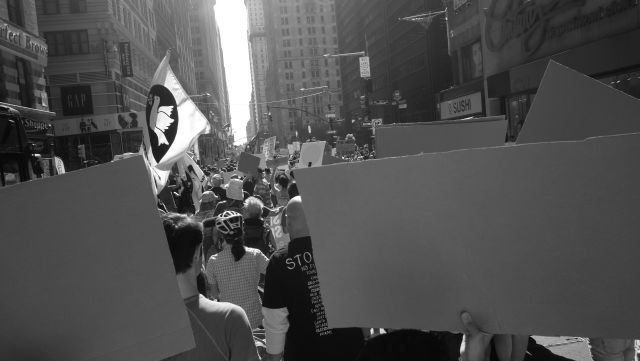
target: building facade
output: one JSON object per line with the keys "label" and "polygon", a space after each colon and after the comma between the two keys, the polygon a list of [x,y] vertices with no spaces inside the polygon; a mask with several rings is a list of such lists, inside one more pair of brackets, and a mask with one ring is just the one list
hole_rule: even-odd
{"label": "building facade", "polygon": [[192,51],[194,60],[196,87],[196,95],[191,97],[209,121],[211,128],[210,133],[200,137],[199,146],[201,159],[204,163],[209,164],[218,159],[226,156],[226,151],[229,147],[229,134],[231,130],[231,119],[223,52],[215,12],[215,0],[191,0],[191,8],[190,15]]}
{"label": "building facade", "polygon": [[[108,0],[37,0],[38,27],[49,47],[49,58],[46,75],[50,88],[50,109],[57,114],[54,124],[56,139],[56,152],[71,170],[93,164],[111,161],[115,155],[127,152],[137,152],[142,142],[142,127],[147,96],[155,70],[168,49],[172,49],[171,66],[186,91],[192,95],[196,88],[195,72],[190,44],[189,8],[169,0]],[[84,146],[84,157],[80,152],[78,146]]]}
{"label": "building facade", "polygon": [[7,106],[19,111],[29,137],[29,142],[33,144],[37,153],[48,155],[52,153],[52,136],[51,121],[56,114],[49,110],[49,97],[45,74],[49,50],[46,41],[42,36],[38,25],[35,1],[31,0],[8,0],[0,3],[0,70],[0,106]]}
{"label": "building facade", "polygon": [[484,115],[506,115],[508,122],[507,141],[515,141],[533,101],[548,62],[553,60],[597,79],[640,99],[640,50],[628,44],[636,44],[640,39],[640,6],[636,0],[588,0],[580,2],[570,2],[542,18],[535,16],[551,2],[547,0],[468,0],[448,2],[450,27],[449,38],[456,86],[440,94],[441,110],[445,109],[445,116],[452,115],[447,109],[449,104],[464,103],[470,107],[456,107],[460,110],[453,117]]}
{"label": "building facade", "polygon": [[[255,128],[260,129],[265,125],[265,116],[268,112],[267,105],[267,85],[266,80],[269,61],[269,53],[267,47],[267,39],[265,29],[265,11],[264,2],[268,0],[245,0],[245,6],[247,10],[247,20],[250,62],[252,85],[252,101],[250,105],[250,116]],[[247,135],[248,141],[253,138]]]}
{"label": "building facade", "polygon": [[320,140],[331,139],[330,129],[341,116],[340,109],[342,102],[342,84],[339,61],[322,56],[326,54],[335,54],[338,50],[338,38],[336,20],[336,10],[334,0],[265,0],[264,6],[265,22],[265,32],[267,36],[268,64],[266,81],[268,108],[270,114],[262,128],[277,139],[281,148],[295,140],[305,140],[313,138]]}
{"label": "building facade", "polygon": [[371,130],[367,127],[372,119],[381,119],[384,124],[431,121],[438,119],[437,113],[436,94],[451,85],[450,62],[447,51],[447,34],[444,14],[434,17],[427,27],[415,22],[402,21],[401,18],[422,14],[438,12],[444,9],[441,0],[399,0],[395,1],[373,0],[336,0],[339,47],[340,53],[366,52],[369,58],[371,75],[370,81],[361,80],[358,56],[341,57],[344,108],[343,112],[346,119],[347,131],[355,133],[358,144],[370,143]]}

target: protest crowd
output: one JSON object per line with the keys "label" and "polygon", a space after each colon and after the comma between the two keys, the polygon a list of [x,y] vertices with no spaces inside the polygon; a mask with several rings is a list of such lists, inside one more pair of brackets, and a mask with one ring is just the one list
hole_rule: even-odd
{"label": "protest crowd", "polygon": [[[381,360],[434,360],[449,361],[464,360],[519,361],[528,360],[566,361],[570,359],[555,354],[527,335],[491,335],[481,331],[466,311],[459,316],[464,334],[426,330],[401,330],[362,328],[328,329],[314,263],[312,241],[301,197],[298,192],[294,171],[300,154],[296,152],[285,167],[259,169],[246,175],[237,170],[238,163],[232,160],[219,162],[220,167],[204,166],[205,182],[196,186],[201,188],[200,200],[195,206],[190,196],[193,187],[187,173],[170,187],[172,195],[166,205],[159,195],[158,202],[182,294],[189,314],[197,345],[195,350],[174,356],[170,360]],[[590,343],[593,361],[636,360],[634,340],[591,338]],[[356,156],[351,161],[364,160],[363,156]]]}

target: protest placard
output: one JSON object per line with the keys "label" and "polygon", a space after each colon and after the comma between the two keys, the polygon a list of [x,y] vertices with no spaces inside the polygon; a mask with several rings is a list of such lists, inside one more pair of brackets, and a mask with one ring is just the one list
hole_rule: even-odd
{"label": "protest placard", "polygon": [[293,145],[294,152],[296,151],[300,151],[301,149],[301,143],[299,141],[295,141],[291,144]]}
{"label": "protest placard", "polygon": [[271,159],[266,161],[267,167],[272,169],[287,165],[288,163],[289,158],[287,157],[279,157],[281,158]]}
{"label": "protest placard", "polygon": [[300,159],[298,165],[298,167],[304,168],[309,167],[317,167],[322,165],[322,161],[324,154],[325,147],[326,141],[321,141],[319,142],[313,142],[303,143],[300,153]]}
{"label": "protest placard", "polygon": [[[174,268],[144,161],[141,156],[125,159],[49,178],[0,189],[0,201],[11,206],[0,209],[0,238],[2,242],[0,261],[4,296],[0,300],[0,335],[3,345],[0,349],[0,360],[138,360],[157,361],[195,347],[188,316],[177,286]],[[33,226],[25,226],[25,214],[31,221]]]}
{"label": "protest placard", "polygon": [[242,152],[239,157],[237,169],[242,172],[246,174],[257,174],[257,168],[260,166],[261,160],[260,156],[250,154],[245,152]]}
{"label": "protest placard", "polygon": [[418,123],[384,125],[377,127],[376,140],[376,157],[381,158],[437,152],[442,152],[459,149],[465,149],[496,146],[503,145],[506,136],[507,122],[504,116],[462,120],[453,120]]}
{"label": "protest placard", "polygon": [[542,80],[536,97],[530,109],[516,142],[520,144],[549,141],[576,140],[582,140],[589,137],[640,132],[640,100],[613,88],[595,79],[589,77],[555,62],[550,61]]}
{"label": "protest placard", "polygon": [[278,155],[279,154],[281,156],[288,157],[289,155],[289,150],[287,149],[279,149]]}
{"label": "protest placard", "polygon": [[253,154],[254,156],[259,158],[260,160],[258,167],[263,169],[266,168],[266,157],[263,153],[259,153],[257,154]]}
{"label": "protest placard", "polygon": [[265,139],[265,140],[263,144],[263,149],[262,153],[265,157],[267,159],[272,158],[274,154],[275,156],[276,136]]}
{"label": "protest placard", "polygon": [[[640,316],[633,312],[639,292],[631,285],[635,283],[640,234],[640,166],[636,158],[640,151],[640,134],[591,138],[585,141],[542,143],[427,154],[296,170],[296,176],[313,239],[313,248],[329,327],[359,326],[460,331],[459,313],[468,310],[486,332],[500,334],[566,335],[634,339],[640,337]],[[387,177],[376,177],[371,174],[398,175],[402,186],[390,186]],[[373,196],[382,207],[368,207],[365,202]]]}
{"label": "protest placard", "polygon": [[288,153],[289,155],[293,155],[295,151],[293,144],[288,144],[287,147]]}

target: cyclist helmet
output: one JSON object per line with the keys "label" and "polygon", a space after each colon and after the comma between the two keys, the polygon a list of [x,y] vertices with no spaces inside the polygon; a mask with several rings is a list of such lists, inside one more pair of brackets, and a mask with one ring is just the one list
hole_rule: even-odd
{"label": "cyclist helmet", "polygon": [[243,218],[241,214],[237,212],[227,210],[220,214],[217,218],[215,222],[216,229],[221,233],[225,235],[231,235],[242,231]]}

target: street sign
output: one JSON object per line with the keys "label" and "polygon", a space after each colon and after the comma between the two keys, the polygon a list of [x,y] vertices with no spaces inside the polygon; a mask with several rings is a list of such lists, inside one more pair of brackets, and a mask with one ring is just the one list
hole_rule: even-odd
{"label": "street sign", "polygon": [[370,122],[363,122],[362,125],[364,127],[371,127],[372,125],[372,123]]}
{"label": "street sign", "polygon": [[406,100],[403,99],[403,100],[398,101],[398,108],[401,109],[405,109],[407,108],[407,104]]}
{"label": "street sign", "polygon": [[336,114],[334,113],[326,113],[326,117],[329,118],[335,118],[336,116]]}
{"label": "street sign", "polygon": [[327,134],[335,134],[338,132],[335,130],[329,130],[328,129]]}
{"label": "street sign", "polygon": [[372,119],[372,124],[375,126],[381,126],[383,123],[383,119],[381,118],[374,118],[376,119]]}
{"label": "street sign", "polygon": [[359,58],[360,70],[360,76],[363,78],[370,78],[371,76],[370,65],[369,58],[368,56],[364,56]]}

